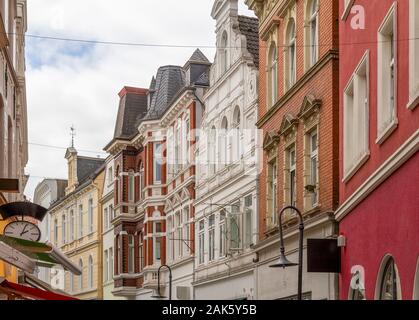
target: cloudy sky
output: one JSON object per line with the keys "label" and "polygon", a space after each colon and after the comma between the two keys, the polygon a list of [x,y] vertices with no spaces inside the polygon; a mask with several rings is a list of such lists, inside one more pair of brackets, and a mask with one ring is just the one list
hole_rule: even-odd
{"label": "cloudy sky", "polygon": [[[142,87],[147,87],[159,66],[168,64],[183,65],[193,52],[195,47],[200,47],[212,62],[215,50],[211,48],[204,48],[215,44],[215,22],[210,15],[214,0],[121,0],[117,1],[103,0],[72,1],[68,0],[28,1],[28,27],[26,48],[28,117],[29,135],[29,161],[26,171],[31,177],[24,193],[32,200],[35,186],[46,177],[55,178],[66,178],[67,172],[64,154],[71,141],[70,128],[73,124],[76,129],[75,145],[81,155],[106,157],[102,149],[112,138],[118,105],[118,92],[124,85]],[[191,46],[187,48],[109,45],[42,39],[35,36],[113,42]],[[240,0],[240,14],[253,15],[244,4],[244,0]]]}

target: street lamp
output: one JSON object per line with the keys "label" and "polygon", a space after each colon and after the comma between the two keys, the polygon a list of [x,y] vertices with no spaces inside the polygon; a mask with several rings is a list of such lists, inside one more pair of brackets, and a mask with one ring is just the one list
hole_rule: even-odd
{"label": "street lamp", "polygon": [[157,274],[158,280],[158,284],[157,295],[153,295],[152,298],[161,299],[167,298],[166,297],[161,295],[160,290],[160,273],[162,268],[165,267],[168,269],[169,273],[169,300],[172,300],[172,272],[171,268],[167,265],[163,265],[159,267]]}
{"label": "street lamp", "polygon": [[[280,255],[279,259],[276,264],[269,266],[272,268],[279,268],[281,267],[285,269],[286,267],[299,266],[298,273],[298,292],[297,299],[302,301],[302,282],[303,260],[303,237],[304,227],[303,218],[301,213],[296,207],[292,206],[288,206],[283,208],[279,214],[280,241],[281,242]],[[283,237],[282,218],[284,212],[289,209],[291,209],[297,212],[300,221],[299,228],[299,260],[298,264],[292,262],[288,260],[285,254],[285,250]]]}

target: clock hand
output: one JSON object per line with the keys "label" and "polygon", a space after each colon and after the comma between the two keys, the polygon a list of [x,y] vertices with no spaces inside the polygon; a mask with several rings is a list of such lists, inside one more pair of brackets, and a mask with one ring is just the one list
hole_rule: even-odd
{"label": "clock hand", "polygon": [[21,236],[26,233],[28,232],[25,232],[25,231],[27,227],[27,226],[26,224],[21,234],[19,235]]}

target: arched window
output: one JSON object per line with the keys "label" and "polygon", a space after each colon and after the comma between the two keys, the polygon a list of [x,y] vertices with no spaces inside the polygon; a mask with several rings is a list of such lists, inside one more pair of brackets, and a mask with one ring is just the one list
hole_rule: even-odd
{"label": "arched window", "polygon": [[318,47],[319,49],[318,42],[318,0],[311,0],[307,7],[308,26],[309,30],[308,34],[307,34],[309,42],[307,48],[309,56],[309,67],[313,66],[317,62],[318,58]]}
{"label": "arched window", "polygon": [[88,265],[88,277],[89,287],[92,288],[93,288],[94,281],[93,280],[94,273],[93,266],[93,257],[91,256],[89,256]]}
{"label": "arched window", "polygon": [[219,151],[220,161],[221,166],[223,166],[227,165],[229,160],[228,157],[228,121],[226,117],[223,117],[221,124],[219,139]]}
{"label": "arched window", "polygon": [[381,270],[380,274],[380,280],[378,289],[379,291],[378,300],[397,300],[402,298],[399,295],[399,281],[396,266],[393,257],[388,257],[385,261]]}
{"label": "arched window", "polygon": [[276,103],[278,94],[278,56],[276,44],[273,42],[270,47],[269,51],[268,62],[269,60],[268,69],[268,88],[269,106],[271,107]]}
{"label": "arched window", "polygon": [[228,68],[228,38],[227,33],[225,30],[222,35],[221,44],[221,69],[222,73],[226,72]]}
{"label": "arched window", "polygon": [[233,126],[232,124],[233,132],[233,141],[232,145],[233,149],[233,157],[234,161],[238,161],[241,157],[242,153],[241,132],[241,114],[240,107],[236,106],[234,110],[233,117]]}
{"label": "arched window", "polygon": [[286,80],[287,85],[287,89],[289,89],[295,84],[296,78],[296,31],[294,19],[291,18],[288,23],[286,37],[287,48],[286,57],[286,70],[287,82]]}
{"label": "arched window", "polygon": [[79,261],[79,267],[82,272],[81,276],[80,274],[79,277],[79,291],[82,291],[83,289],[83,262],[81,258]]}

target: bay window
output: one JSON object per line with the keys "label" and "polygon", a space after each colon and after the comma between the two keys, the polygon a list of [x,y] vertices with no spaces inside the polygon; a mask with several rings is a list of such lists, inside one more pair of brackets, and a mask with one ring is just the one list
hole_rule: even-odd
{"label": "bay window", "polygon": [[153,146],[153,152],[154,158],[153,156],[154,161],[153,170],[154,184],[161,184],[162,182],[162,170],[163,158],[162,147],[161,143],[154,143]]}

